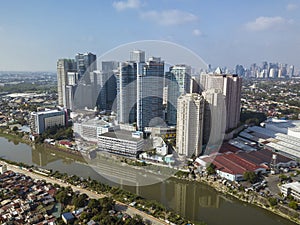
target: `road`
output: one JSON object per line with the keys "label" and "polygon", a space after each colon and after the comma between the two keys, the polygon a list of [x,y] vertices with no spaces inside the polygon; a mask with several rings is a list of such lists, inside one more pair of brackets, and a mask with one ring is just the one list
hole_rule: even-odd
{"label": "road", "polygon": [[[77,191],[81,193],[84,193],[90,197],[88,198],[97,199],[105,197],[106,197],[106,195],[93,192],[83,188],[72,185],[50,177],[48,177],[25,170],[22,169],[17,166],[13,165],[3,162],[0,163],[5,164],[7,165],[7,169],[13,171],[17,173],[25,174],[26,176],[30,176],[31,178],[40,180],[44,180],[49,183],[55,183],[61,186],[65,187],[69,186],[74,190],[72,191]],[[124,212],[128,214],[133,217],[135,215],[140,215],[145,221],[149,221],[154,225],[164,225],[169,224],[164,221],[158,219],[150,215],[135,208],[125,204],[118,201],[116,201],[116,210],[119,211]]]}

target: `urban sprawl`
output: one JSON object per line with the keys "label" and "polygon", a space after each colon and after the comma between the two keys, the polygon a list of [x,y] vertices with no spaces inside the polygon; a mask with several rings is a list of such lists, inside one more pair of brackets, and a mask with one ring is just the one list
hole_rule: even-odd
{"label": "urban sprawl", "polygon": [[[147,57],[143,50],[134,50],[128,53],[128,62],[108,61],[97,62],[97,56],[91,53],[77,54],[74,59],[58,59],[57,64],[57,75],[49,73],[33,73],[1,72],[0,77],[1,102],[0,111],[1,134],[18,136],[28,143],[43,144],[54,147],[72,154],[82,155],[92,162],[100,156],[111,157],[120,162],[126,160],[127,164],[133,168],[148,165],[173,169],[176,177],[218,183],[225,190],[245,201],[250,201],[249,194],[264,198],[270,207],[277,207],[278,212],[292,217],[299,222],[300,180],[299,160],[300,156],[300,79],[293,65],[263,62],[261,65],[253,64],[247,69],[238,64],[234,71],[224,68],[213,68],[209,65],[197,73],[190,65],[182,64],[167,66],[161,57]],[[67,190],[63,188],[7,169],[7,164],[1,165],[0,210],[0,221],[4,224],[57,224],[62,223],[101,224],[99,216],[83,220],[81,214],[86,215],[92,206],[89,196]],[[114,203],[107,203],[105,214],[110,215],[115,222],[119,216],[125,224],[142,224],[146,222],[114,208]],[[61,199],[63,194],[70,197],[68,203],[76,207],[59,213]],[[80,204],[71,203],[71,194],[76,196],[75,200],[82,199]],[[35,172],[49,176],[41,168]],[[172,222],[162,219],[162,224]],[[124,222],[133,220],[137,223]],[[135,207],[135,202],[130,205]]]}

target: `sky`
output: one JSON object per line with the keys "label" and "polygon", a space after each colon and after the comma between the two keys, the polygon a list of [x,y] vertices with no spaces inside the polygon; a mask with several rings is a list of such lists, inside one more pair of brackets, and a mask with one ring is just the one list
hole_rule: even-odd
{"label": "sky", "polygon": [[160,40],[173,42],[191,50],[201,57],[206,63],[217,66],[233,68],[237,64],[241,64],[247,67],[252,63],[259,63],[263,61],[293,64],[298,68],[300,67],[300,0],[228,0],[224,1],[216,0],[114,0],[110,1],[106,0],[25,0],[12,0],[8,1],[1,1],[0,14],[0,71],[55,71],[57,58],[73,58],[77,52],[91,52],[100,55],[118,46],[131,42],[146,40]]}

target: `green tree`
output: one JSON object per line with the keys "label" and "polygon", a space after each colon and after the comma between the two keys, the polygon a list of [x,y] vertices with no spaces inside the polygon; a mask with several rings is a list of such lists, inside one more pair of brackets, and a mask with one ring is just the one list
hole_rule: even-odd
{"label": "green tree", "polygon": [[247,171],[243,174],[243,178],[247,181],[248,181],[253,184],[253,183],[257,182],[258,178],[258,176],[255,172],[251,171]]}
{"label": "green tree", "polygon": [[212,163],[211,163],[207,166],[206,171],[208,175],[212,175],[216,174],[216,166]]}
{"label": "green tree", "polygon": [[272,197],[268,199],[270,205],[273,206],[277,205],[277,199],[276,198],[272,198]]}
{"label": "green tree", "polygon": [[298,208],[298,203],[295,201],[290,201],[288,205],[289,207],[295,210],[299,209]]}
{"label": "green tree", "polygon": [[14,126],[12,130],[15,132],[18,131],[18,127],[16,126]]}
{"label": "green tree", "polygon": [[89,197],[85,194],[82,194],[77,196],[75,195],[72,199],[72,203],[75,207],[76,208],[84,207],[86,205],[87,197]]}

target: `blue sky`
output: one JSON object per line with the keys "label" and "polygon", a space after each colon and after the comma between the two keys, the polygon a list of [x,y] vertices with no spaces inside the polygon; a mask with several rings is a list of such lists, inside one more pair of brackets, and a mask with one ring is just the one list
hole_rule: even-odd
{"label": "blue sky", "polygon": [[264,61],[288,63],[300,68],[300,0],[254,0],[250,1],[232,0],[223,1],[217,0],[126,0],[122,1],[78,0],[31,0],[23,1],[11,0],[1,2],[0,13],[0,70],[55,71],[57,58],[72,57],[78,52],[85,52],[89,51],[100,55],[116,46],[130,42],[144,40],[162,40],[174,42],[192,50],[213,66],[225,66],[232,67],[238,64],[250,65],[250,63]]}

